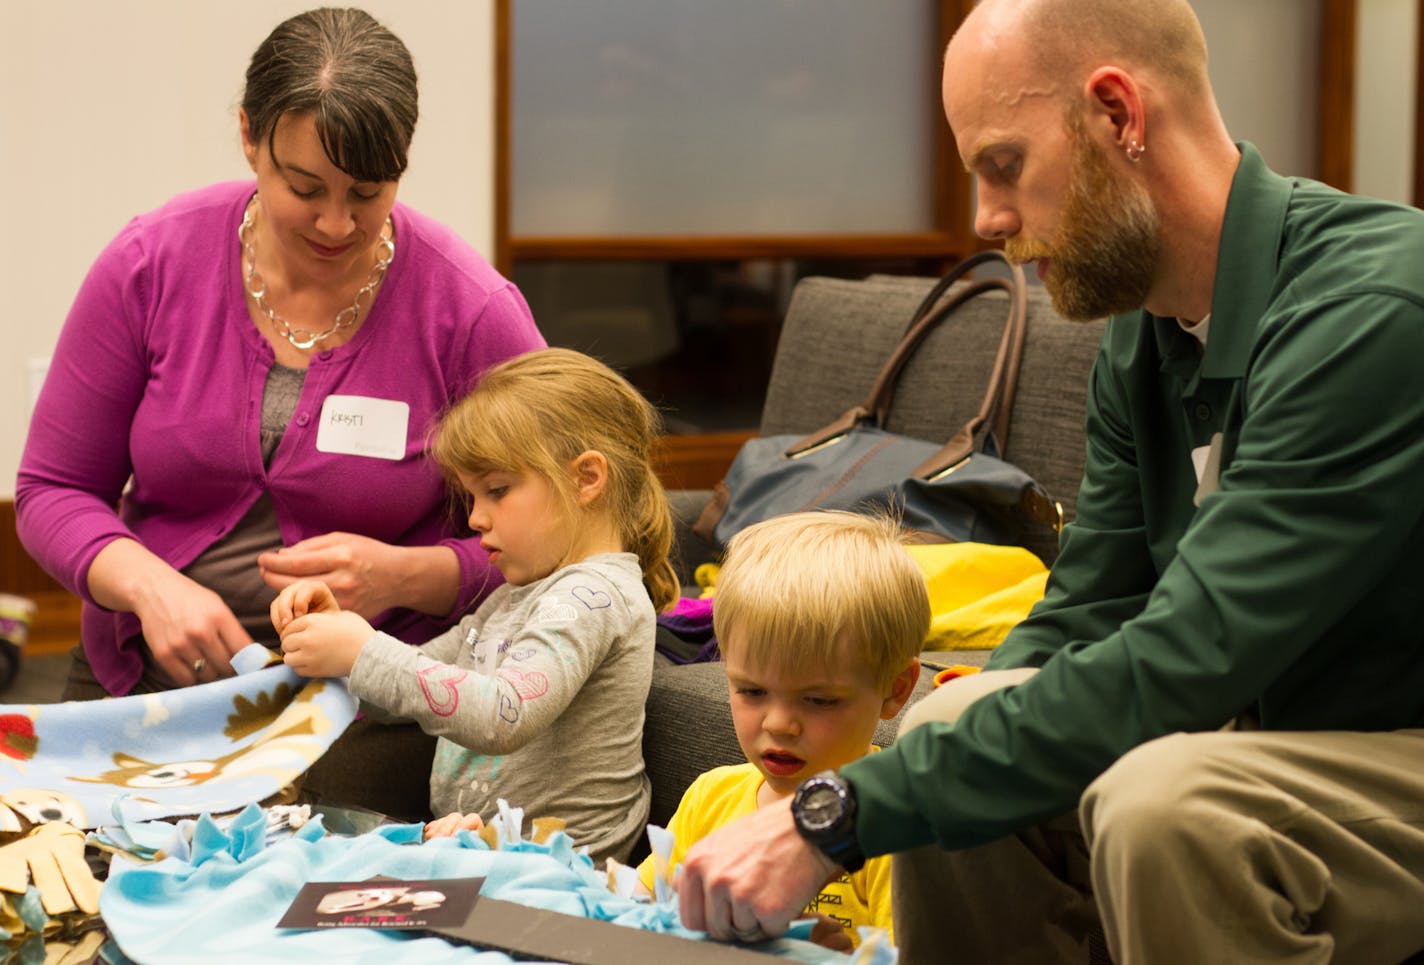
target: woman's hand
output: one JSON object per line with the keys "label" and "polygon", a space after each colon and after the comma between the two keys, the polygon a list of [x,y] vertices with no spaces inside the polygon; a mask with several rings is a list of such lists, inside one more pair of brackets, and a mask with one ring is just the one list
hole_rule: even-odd
{"label": "woman's hand", "polygon": [[232,676],[231,656],[253,642],[230,609],[216,593],[175,572],[175,579],[136,606],[135,612],[141,623],[144,639],[158,665],[175,684],[186,686]]}
{"label": "woman's hand", "polygon": [[88,575],[90,593],[99,604],[113,610],[132,612],[140,619],[144,640],[160,670],[178,687],[233,676],[230,657],[253,642],[229,607],[218,595],[179,572],[132,539],[118,539],[105,546],[95,558]]}
{"label": "woman's hand", "polygon": [[460,577],[459,564],[453,551],[443,546],[409,547],[394,546],[369,537],[343,532],[333,532],[301,541],[278,551],[259,554],[257,562],[264,581],[279,591],[302,579],[319,580],[329,587],[341,609],[353,611],[369,619],[392,607],[405,607],[438,616],[447,615],[457,599]]}
{"label": "woman's hand", "polygon": [[391,571],[392,565],[389,559],[395,548],[374,539],[354,534],[337,532],[306,539],[277,551],[259,554],[257,562],[264,581],[273,588],[283,590],[302,579],[319,581],[329,588],[340,608],[371,617],[392,605],[383,595],[383,586],[389,582],[381,577]]}

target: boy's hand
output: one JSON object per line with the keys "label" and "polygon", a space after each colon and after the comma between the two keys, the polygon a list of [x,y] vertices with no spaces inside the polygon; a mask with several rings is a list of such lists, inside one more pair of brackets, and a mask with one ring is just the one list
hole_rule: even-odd
{"label": "boy's hand", "polygon": [[809,940],[814,943],[835,951],[849,953],[854,951],[854,944],[849,933],[841,923],[826,915],[818,913]]}
{"label": "boy's hand", "polygon": [[289,585],[281,591],[270,606],[270,614],[272,622],[279,635],[284,634],[287,626],[295,619],[310,613],[327,612],[337,612],[341,609],[330,589],[320,581],[302,580]]}
{"label": "boy's hand", "polygon": [[366,620],[353,611],[313,612],[293,617],[281,631],[281,644],[285,663],[300,675],[308,677],[341,677],[349,674],[362,647],[374,631]]}

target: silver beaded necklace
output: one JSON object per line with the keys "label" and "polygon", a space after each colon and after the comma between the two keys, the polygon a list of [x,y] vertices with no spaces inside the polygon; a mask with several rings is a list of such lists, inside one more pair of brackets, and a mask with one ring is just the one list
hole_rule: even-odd
{"label": "silver beaded necklace", "polygon": [[380,284],[395,254],[392,221],[387,218],[378,241],[376,262],[366,283],[356,294],[352,304],[338,312],[331,327],[319,333],[303,328],[294,328],[272,308],[266,297],[266,284],[256,267],[256,253],[254,239],[254,212],[257,198],[255,194],[247,205],[238,233],[246,267],[244,277],[245,291],[278,333],[296,348],[305,351],[355,323],[360,316],[364,303]]}

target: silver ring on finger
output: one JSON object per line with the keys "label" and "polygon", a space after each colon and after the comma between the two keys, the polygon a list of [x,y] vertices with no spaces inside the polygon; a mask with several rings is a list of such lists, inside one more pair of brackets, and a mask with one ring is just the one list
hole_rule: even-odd
{"label": "silver ring on finger", "polygon": [[206,661],[204,657],[199,657],[193,661],[192,668],[194,674],[196,675],[201,674],[206,666]]}
{"label": "silver ring on finger", "polygon": [[754,943],[762,941],[767,937],[761,926],[759,924],[747,929],[734,930],[734,935],[739,942],[746,943]]}

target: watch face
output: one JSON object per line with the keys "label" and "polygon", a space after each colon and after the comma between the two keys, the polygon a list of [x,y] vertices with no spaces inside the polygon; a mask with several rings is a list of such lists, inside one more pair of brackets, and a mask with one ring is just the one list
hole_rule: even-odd
{"label": "watch face", "polygon": [[845,804],[843,797],[835,787],[829,784],[820,784],[807,789],[801,801],[799,810],[802,824],[808,830],[814,832],[826,830],[834,827],[844,812]]}
{"label": "watch face", "polygon": [[797,830],[836,864],[850,872],[858,871],[866,862],[855,836],[855,801],[852,789],[832,771],[825,771],[809,778],[798,787],[792,802],[792,810]]}

